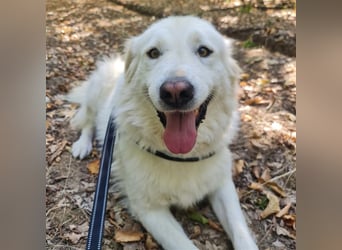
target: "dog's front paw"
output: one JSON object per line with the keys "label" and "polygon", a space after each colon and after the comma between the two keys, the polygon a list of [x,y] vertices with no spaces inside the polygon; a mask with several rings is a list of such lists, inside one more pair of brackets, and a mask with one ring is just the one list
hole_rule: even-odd
{"label": "dog's front paw", "polygon": [[92,148],[92,143],[91,139],[84,137],[81,136],[72,146],[72,154],[74,158],[77,158],[82,159],[87,156],[91,152]]}

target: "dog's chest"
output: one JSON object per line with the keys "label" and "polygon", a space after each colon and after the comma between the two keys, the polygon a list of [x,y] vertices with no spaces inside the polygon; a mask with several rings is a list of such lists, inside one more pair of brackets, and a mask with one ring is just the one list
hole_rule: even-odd
{"label": "dog's chest", "polygon": [[149,206],[165,206],[176,205],[185,208],[193,205],[197,202],[204,198],[204,196],[213,191],[217,188],[222,179],[221,175],[216,175],[213,181],[213,176],[205,176],[204,173],[199,172],[185,171],[180,170],[176,171],[170,171],[160,172],[151,172],[137,182],[135,178],[135,182],[127,180],[127,183],[131,192],[131,197],[137,195],[137,200],[140,199],[142,203],[144,203]]}
{"label": "dog's chest", "polygon": [[227,161],[225,165],[223,159],[215,159],[193,163],[183,163],[167,161],[151,154],[131,147],[124,150],[120,150],[120,160],[116,166],[117,170],[115,174],[121,180],[123,188],[130,201],[131,205],[151,207],[156,206],[165,206],[176,205],[182,207],[188,207],[200,200],[204,198],[204,196],[218,188],[226,177],[226,171]]}

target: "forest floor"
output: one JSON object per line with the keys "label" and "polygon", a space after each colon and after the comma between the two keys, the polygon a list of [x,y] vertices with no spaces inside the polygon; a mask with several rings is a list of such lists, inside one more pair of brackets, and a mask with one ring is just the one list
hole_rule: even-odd
{"label": "forest floor", "polygon": [[[82,161],[72,158],[70,151],[72,143],[77,139],[78,132],[71,129],[69,125],[70,118],[74,115],[77,107],[63,100],[63,96],[72,88],[84,80],[95,67],[95,62],[103,56],[122,51],[124,41],[130,37],[141,33],[148,25],[162,17],[172,14],[189,14],[198,15],[212,22],[222,34],[236,38],[234,56],[243,70],[240,81],[239,108],[241,115],[241,128],[239,134],[230,147],[235,158],[234,178],[243,210],[260,249],[296,249],[296,83],[295,32],[296,22],[295,3],[291,1],[250,1],[248,5],[238,6],[238,1],[213,0],[209,1],[153,1],[57,0],[48,0],[46,14],[46,215],[46,249],[84,249],[95,187],[97,166],[100,154],[95,148],[89,157]],[[103,249],[161,249],[141,225],[132,219],[125,209],[115,203],[117,194],[111,192],[108,203]],[[173,213],[180,222],[188,235],[200,249],[233,249],[206,201],[188,211],[174,209]]]}

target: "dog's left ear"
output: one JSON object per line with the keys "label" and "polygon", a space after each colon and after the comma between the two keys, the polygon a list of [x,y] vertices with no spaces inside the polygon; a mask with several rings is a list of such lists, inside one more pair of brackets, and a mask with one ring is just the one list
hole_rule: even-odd
{"label": "dog's left ear", "polygon": [[132,78],[133,77],[137,67],[136,53],[136,49],[135,49],[137,41],[137,37],[134,37],[125,42],[125,48],[125,82],[127,83],[131,82]]}
{"label": "dog's left ear", "polygon": [[229,75],[230,80],[232,84],[237,85],[240,77],[241,71],[241,69],[234,58],[232,57],[233,41],[232,39],[224,38],[225,47],[224,60],[226,69]]}

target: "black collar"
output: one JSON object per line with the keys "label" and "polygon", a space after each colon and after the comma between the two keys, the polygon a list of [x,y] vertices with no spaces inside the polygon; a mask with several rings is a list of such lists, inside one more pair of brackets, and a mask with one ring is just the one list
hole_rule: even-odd
{"label": "black collar", "polygon": [[148,148],[145,148],[143,149],[150,153],[154,155],[164,159],[166,160],[180,162],[195,162],[207,159],[215,155],[215,152],[211,152],[211,153],[205,156],[199,157],[193,157],[183,158],[171,156],[160,151],[155,151],[155,152]]}

